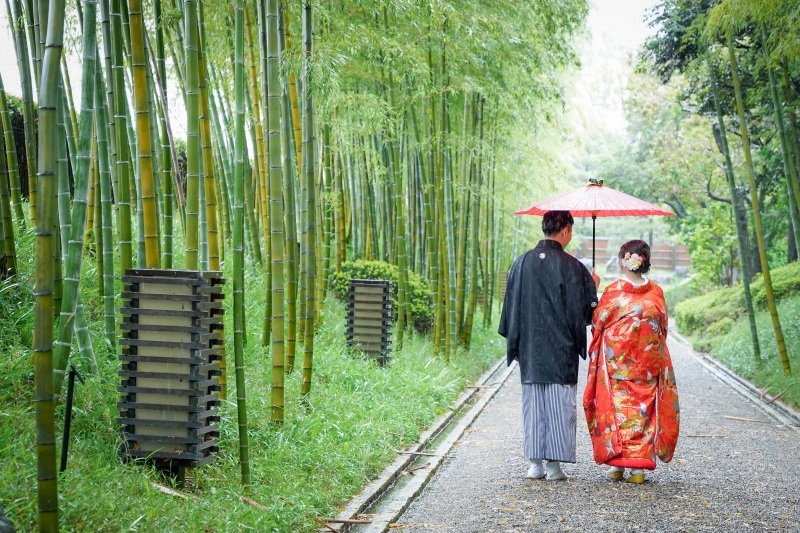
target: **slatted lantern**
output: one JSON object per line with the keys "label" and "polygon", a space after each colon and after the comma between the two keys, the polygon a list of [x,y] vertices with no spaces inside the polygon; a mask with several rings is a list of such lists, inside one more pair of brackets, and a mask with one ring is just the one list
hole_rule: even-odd
{"label": "slatted lantern", "polygon": [[120,452],[128,458],[146,458],[155,462],[158,467],[173,469],[198,466],[214,459],[219,433],[217,428],[221,333],[223,328],[222,287],[221,272],[142,269],[130,269],[123,278],[122,339],[120,400],[118,404],[124,444]]}
{"label": "slatted lantern", "polygon": [[364,280],[352,279],[350,283],[348,294],[348,304],[347,339],[348,345],[375,359],[378,363],[382,365],[388,362],[391,342],[391,325],[393,317],[392,294],[391,282],[383,280]]}

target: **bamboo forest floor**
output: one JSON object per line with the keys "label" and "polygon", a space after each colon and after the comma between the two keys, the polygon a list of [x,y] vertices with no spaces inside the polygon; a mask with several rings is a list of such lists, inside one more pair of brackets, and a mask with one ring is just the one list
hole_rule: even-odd
{"label": "bamboo forest floor", "polygon": [[[760,400],[746,384],[733,381],[719,367],[691,351],[685,340],[671,332],[669,343],[679,390],[681,409],[681,433],[673,462],[659,465],[643,485],[607,481],[604,468],[593,463],[591,446],[580,402],[585,384],[586,363],[582,361],[578,397],[578,463],[562,465],[569,478],[565,483],[526,479],[527,463],[521,453],[520,387],[518,370],[514,370],[471,424],[451,446],[427,484],[400,514],[378,527],[380,515],[362,517],[373,521],[372,525],[350,527],[352,531],[401,530],[405,532],[446,531],[473,532],[572,531],[797,531],[800,526],[800,446],[798,418]],[[424,469],[413,472],[415,476],[423,475]]]}

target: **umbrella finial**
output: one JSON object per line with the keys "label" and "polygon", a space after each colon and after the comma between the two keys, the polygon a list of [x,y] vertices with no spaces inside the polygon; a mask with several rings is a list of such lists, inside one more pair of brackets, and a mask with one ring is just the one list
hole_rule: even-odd
{"label": "umbrella finial", "polygon": [[593,178],[589,178],[589,183],[586,185],[602,186],[604,185],[604,181],[603,179]]}

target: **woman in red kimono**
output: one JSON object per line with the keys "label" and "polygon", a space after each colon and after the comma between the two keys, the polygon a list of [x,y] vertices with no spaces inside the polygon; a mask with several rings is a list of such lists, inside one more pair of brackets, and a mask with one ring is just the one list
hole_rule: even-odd
{"label": "woman in red kimono", "polygon": [[619,253],[621,278],[607,287],[594,313],[588,377],[583,402],[596,462],[612,466],[608,476],[613,480],[623,480],[625,468],[630,468],[629,482],[644,483],[644,470],[655,470],[657,457],[666,464],[672,459],[679,432],[679,410],[677,389],[667,343],[668,316],[662,288],[643,276],[650,268],[650,248],[644,241],[634,240],[623,245]]}

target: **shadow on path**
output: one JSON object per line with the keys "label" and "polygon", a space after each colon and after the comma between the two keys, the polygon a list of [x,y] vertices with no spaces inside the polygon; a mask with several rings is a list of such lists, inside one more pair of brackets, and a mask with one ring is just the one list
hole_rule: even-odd
{"label": "shadow on path", "polygon": [[606,468],[595,464],[580,401],[585,383],[586,361],[582,361],[578,397],[578,463],[562,465],[570,480],[559,482],[526,479],[527,464],[521,453],[521,402],[518,370],[514,373],[452,449],[450,455],[425,488],[389,530],[406,532],[439,531],[478,532],[556,531],[800,531],[800,434],[781,424],[718,379],[673,335],[669,342],[681,403],[681,434],[673,461],[650,472],[644,485],[607,481],[605,475]]}

